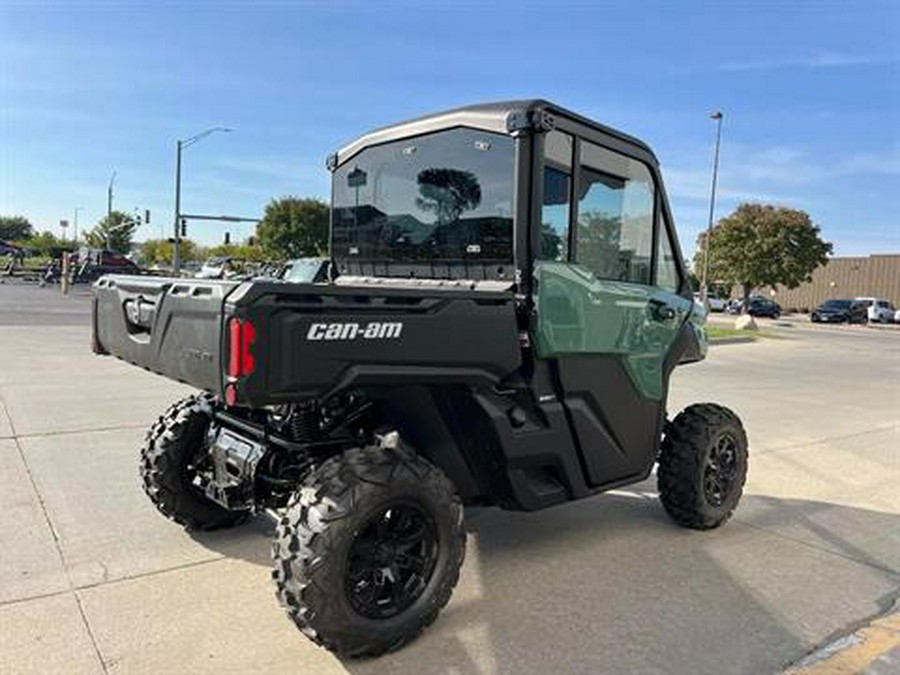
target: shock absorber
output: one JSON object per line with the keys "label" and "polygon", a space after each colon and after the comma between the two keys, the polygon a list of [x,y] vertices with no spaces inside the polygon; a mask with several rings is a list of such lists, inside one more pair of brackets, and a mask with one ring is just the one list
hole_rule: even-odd
{"label": "shock absorber", "polygon": [[295,404],[290,417],[290,432],[293,440],[297,442],[307,442],[315,440],[319,437],[320,427],[320,418],[318,402],[314,399]]}

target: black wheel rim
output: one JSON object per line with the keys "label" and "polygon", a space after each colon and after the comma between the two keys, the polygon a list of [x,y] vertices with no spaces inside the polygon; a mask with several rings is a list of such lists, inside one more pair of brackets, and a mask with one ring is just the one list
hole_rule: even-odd
{"label": "black wheel rim", "polygon": [[432,518],[419,503],[405,501],[392,503],[381,508],[357,531],[348,553],[345,589],[349,603],[358,614],[371,619],[386,619],[397,615],[410,607],[423,593],[433,573],[438,557],[438,542],[436,526]]}
{"label": "black wheel rim", "polygon": [[704,493],[708,504],[715,507],[721,506],[726,500],[732,491],[738,471],[738,443],[734,436],[728,432],[719,436],[712,447],[704,473]]}

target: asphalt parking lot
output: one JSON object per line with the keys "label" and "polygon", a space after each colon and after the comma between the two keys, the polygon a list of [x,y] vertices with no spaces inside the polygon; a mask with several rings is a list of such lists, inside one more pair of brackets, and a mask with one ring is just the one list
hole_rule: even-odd
{"label": "asphalt parking lot", "polygon": [[680,369],[673,377],[670,409],[712,399],[733,408],[744,418],[751,444],[750,475],[742,503],[733,521],[713,533],[686,531],[669,522],[657,501],[653,481],[535,514],[474,509],[468,516],[468,556],[454,598],[433,627],[407,648],[377,660],[342,661],[306,641],[277,606],[269,577],[270,518],[263,516],[238,530],[190,535],[158,515],[140,490],[136,455],[147,425],[187,388],[89,351],[88,298],[83,289],[64,299],[54,289],[1,285],[0,300],[0,673],[487,673],[773,673],[832,638],[889,609],[900,592],[900,331],[853,327],[811,327],[800,322],[764,322],[779,338],[713,347],[707,361]]}

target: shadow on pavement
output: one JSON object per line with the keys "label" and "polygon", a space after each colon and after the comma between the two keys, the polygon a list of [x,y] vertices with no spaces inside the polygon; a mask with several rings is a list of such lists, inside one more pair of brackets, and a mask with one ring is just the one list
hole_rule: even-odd
{"label": "shadow on pavement", "polygon": [[274,537],[276,519],[267,513],[263,513],[237,528],[230,530],[219,530],[208,532],[187,530],[188,535],[199,544],[228,558],[243,560],[257,565],[271,567],[271,542]]}
{"label": "shadow on pavement", "polygon": [[[497,509],[471,509],[468,515],[468,556],[456,594],[433,626],[406,648],[377,659],[341,661],[345,669],[352,674],[599,673],[769,673],[804,655],[827,637],[887,606],[900,588],[900,516],[819,502],[746,495],[735,520],[715,532],[694,532],[679,528],[666,517],[648,482],[628,491],[621,491],[531,514],[504,512]],[[263,517],[243,528],[230,532],[193,535],[200,544],[225,555],[268,566],[272,518]]]}

